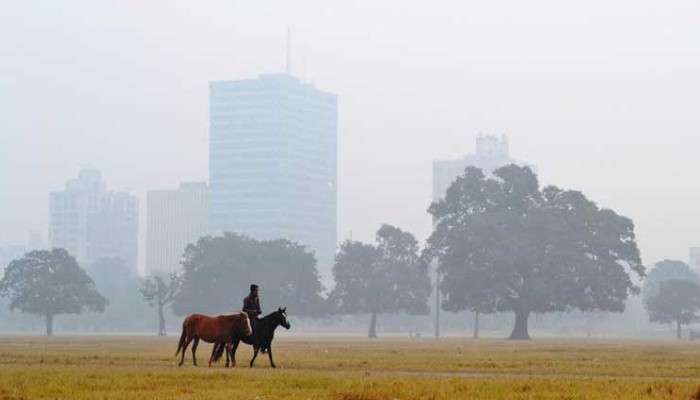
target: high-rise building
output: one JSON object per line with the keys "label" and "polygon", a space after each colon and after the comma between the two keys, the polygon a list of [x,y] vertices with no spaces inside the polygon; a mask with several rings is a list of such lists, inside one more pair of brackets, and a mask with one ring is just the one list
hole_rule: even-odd
{"label": "high-rise building", "polygon": [[210,191],[209,228],[214,233],[228,231],[241,233],[259,239],[287,238],[307,246],[315,252],[321,274],[328,279],[336,250],[337,220],[336,211],[337,195],[336,182],[337,146],[337,95],[322,91],[288,74],[268,74],[257,78],[233,81],[210,82],[210,156],[209,165]]}
{"label": "high-rise building", "polygon": [[182,256],[187,245],[195,242],[202,236],[207,234],[208,218],[208,191],[207,184],[203,182],[188,182],[180,184],[179,189],[169,190],[152,190],[147,193],[147,226],[146,249],[146,270],[148,274],[168,274],[179,271]]}
{"label": "high-rise building", "polygon": [[466,167],[471,166],[479,168],[483,170],[485,174],[490,175],[497,169],[508,164],[514,164],[522,166],[528,166],[536,172],[535,167],[511,158],[509,152],[509,143],[508,138],[504,135],[500,136],[492,135],[479,135],[476,140],[476,152],[473,154],[468,154],[461,158],[445,160],[433,160],[433,200],[437,200],[443,198],[448,188],[456,179],[456,178],[464,173]]}
{"label": "high-rise building", "polygon": [[49,210],[50,217],[49,228],[49,237],[52,248],[63,248],[73,255],[84,268],[90,268],[95,261],[104,257],[120,257],[134,274],[137,270],[138,238],[138,199],[128,193],[108,191],[99,171],[92,169],[84,169],[79,172],[79,178],[67,181],[64,190],[50,193]]}

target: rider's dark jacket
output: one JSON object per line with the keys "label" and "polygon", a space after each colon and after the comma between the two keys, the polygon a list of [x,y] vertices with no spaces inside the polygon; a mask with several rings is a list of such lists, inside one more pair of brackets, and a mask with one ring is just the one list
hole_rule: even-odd
{"label": "rider's dark jacket", "polygon": [[247,313],[251,319],[257,318],[261,313],[261,309],[258,296],[254,296],[252,293],[243,299],[243,311]]}

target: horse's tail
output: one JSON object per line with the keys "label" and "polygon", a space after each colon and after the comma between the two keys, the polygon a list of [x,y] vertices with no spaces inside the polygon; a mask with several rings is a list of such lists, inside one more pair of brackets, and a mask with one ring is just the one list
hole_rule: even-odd
{"label": "horse's tail", "polygon": [[186,339],[186,326],[184,321],[183,323],[182,332],[179,341],[177,350],[175,354],[176,357],[183,350]]}
{"label": "horse's tail", "polygon": [[217,363],[221,358],[226,348],[226,344],[220,343],[216,343],[215,346],[212,357],[212,362]]}

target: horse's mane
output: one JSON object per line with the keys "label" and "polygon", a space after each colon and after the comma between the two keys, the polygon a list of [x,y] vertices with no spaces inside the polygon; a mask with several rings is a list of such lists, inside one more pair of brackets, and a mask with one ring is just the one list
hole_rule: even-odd
{"label": "horse's mane", "polygon": [[259,319],[262,320],[266,320],[270,319],[273,315],[279,312],[279,310],[277,311],[275,311]]}

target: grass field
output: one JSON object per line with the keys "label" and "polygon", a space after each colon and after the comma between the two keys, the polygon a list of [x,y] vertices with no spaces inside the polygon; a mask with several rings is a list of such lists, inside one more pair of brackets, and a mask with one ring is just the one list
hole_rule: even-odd
{"label": "grass field", "polygon": [[199,367],[192,366],[190,352],[187,356],[185,366],[177,369],[173,355],[177,338],[117,337],[55,337],[51,338],[0,336],[0,399],[258,399],[335,399],[344,400],[411,399],[700,399],[700,346],[687,343],[615,341],[573,341],[539,340],[523,343],[493,340],[427,340],[415,341],[392,339],[373,341],[354,339],[282,339],[273,350],[279,369],[271,370],[266,356],[259,357],[253,370],[247,366],[251,353],[247,346],[239,351],[237,368],[225,369],[222,364],[209,368],[205,365],[212,345],[200,344],[198,352]]}

